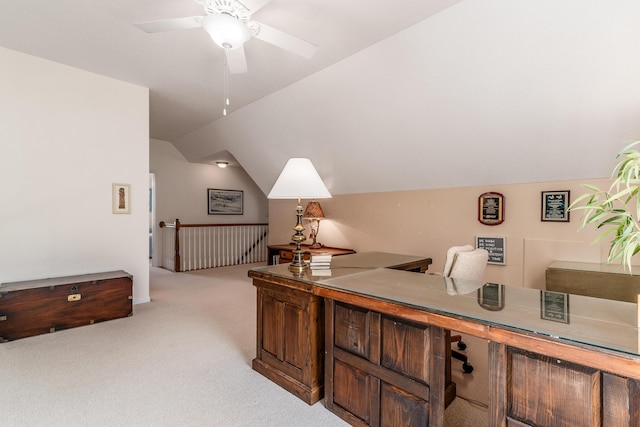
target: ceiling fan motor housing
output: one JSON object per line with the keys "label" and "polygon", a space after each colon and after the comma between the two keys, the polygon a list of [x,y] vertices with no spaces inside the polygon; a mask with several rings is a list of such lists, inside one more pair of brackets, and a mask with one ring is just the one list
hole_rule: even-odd
{"label": "ceiling fan motor housing", "polygon": [[236,0],[196,0],[199,4],[203,5],[204,9],[207,14],[224,14],[229,15],[246,23],[250,18],[250,10],[242,3]]}
{"label": "ceiling fan motor housing", "polygon": [[217,45],[225,49],[232,50],[240,47],[252,37],[252,33],[248,26],[243,22],[227,14],[214,14],[205,16],[202,23],[203,27]]}

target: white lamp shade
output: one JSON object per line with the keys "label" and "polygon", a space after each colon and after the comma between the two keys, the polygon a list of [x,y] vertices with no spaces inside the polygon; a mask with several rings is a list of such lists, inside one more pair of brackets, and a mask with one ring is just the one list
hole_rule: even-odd
{"label": "white lamp shade", "polygon": [[229,15],[219,14],[210,14],[205,17],[202,23],[203,27],[217,45],[225,49],[235,49],[242,46],[247,41],[251,38],[251,31],[245,23]]}
{"label": "white lamp shade", "polygon": [[269,199],[306,199],[310,198],[315,199],[332,197],[310,160],[305,158],[293,158],[289,159],[268,196]]}

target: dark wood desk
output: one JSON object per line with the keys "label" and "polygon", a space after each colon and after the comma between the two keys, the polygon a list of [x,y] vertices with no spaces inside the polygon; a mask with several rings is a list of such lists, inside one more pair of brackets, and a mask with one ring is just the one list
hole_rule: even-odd
{"label": "dark wood desk", "polygon": [[[293,252],[295,249],[295,244],[278,244],[274,245],[268,245],[268,256],[267,261],[268,265],[272,265],[280,263],[290,263],[293,258]],[[324,247],[317,249],[312,249],[307,245],[301,245],[304,254],[303,256],[306,261],[309,261],[311,255],[316,254],[322,254],[327,253],[333,256],[337,256],[350,254],[354,254],[355,250],[351,249],[328,247]]]}
{"label": "dark wood desk", "polygon": [[[447,295],[445,278],[429,275],[417,275],[399,271],[380,269],[318,282],[313,292],[325,298],[326,339],[325,406],[353,425],[443,425],[446,390],[441,367],[444,352],[442,345],[444,331],[451,329],[489,340],[489,423],[490,427],[517,426],[560,426],[565,427],[640,426],[640,357],[638,330],[638,305],[630,303],[569,295],[570,303],[561,316],[546,316],[549,310],[559,310],[558,306],[546,307],[545,291],[500,285],[504,305],[500,311],[484,309],[479,302],[488,295],[482,282],[477,282],[477,292],[460,295]],[[351,345],[349,340],[359,336],[345,330],[344,312],[354,310],[370,317],[369,324],[384,324],[382,338],[372,341],[388,348],[380,352],[386,365],[356,355],[358,347]],[[394,349],[394,343],[410,342],[384,338],[401,336],[397,324],[411,324],[413,329],[399,328],[405,335],[424,336],[427,346],[415,345],[400,352]],[[422,370],[410,363],[397,363],[399,355],[408,353],[425,356]],[[399,381],[395,371],[412,368],[418,384]]]}
{"label": "dark wood desk", "polygon": [[[310,403],[318,399],[322,391],[318,362],[322,357],[318,336],[325,336],[325,406],[353,425],[443,425],[448,386],[443,369],[446,331],[451,329],[489,341],[489,423],[490,427],[519,426],[640,426],[640,354],[638,324],[638,304],[566,294],[569,303],[564,309],[546,304],[555,301],[540,290],[498,285],[501,302],[499,310],[484,308],[485,299],[496,291],[484,292],[483,283],[477,281],[477,292],[455,295],[448,295],[446,278],[382,268],[337,269],[332,278],[294,277],[283,266],[261,268],[250,272],[258,289],[258,345],[254,368]],[[312,382],[305,386],[287,373],[287,369]],[[277,322],[280,329],[267,327],[266,322]],[[305,309],[299,308],[302,300],[310,302]],[[304,326],[315,328],[310,337]],[[324,326],[315,321],[321,316],[325,319]],[[281,303],[277,303],[274,294],[280,294]],[[304,376],[312,366],[313,376]],[[277,358],[281,365],[269,363]],[[338,258],[347,261],[352,255]]]}
{"label": "dark wood desk", "polygon": [[[312,292],[315,282],[324,278],[312,276],[310,271],[305,272],[302,276],[296,277],[288,270],[287,265],[281,265],[251,269],[249,275],[257,289],[257,338],[256,357],[252,363],[254,369],[311,405],[323,397],[324,323],[324,300]],[[425,272],[432,261],[428,258],[375,252],[340,256],[332,260],[331,271],[332,277],[337,277],[355,272],[384,267]]]}

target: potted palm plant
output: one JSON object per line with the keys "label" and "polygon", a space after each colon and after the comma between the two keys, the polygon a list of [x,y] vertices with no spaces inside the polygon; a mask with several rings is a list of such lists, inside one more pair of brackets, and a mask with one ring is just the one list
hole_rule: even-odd
{"label": "potted palm plant", "polygon": [[620,261],[628,272],[631,273],[633,256],[640,251],[640,201],[638,194],[640,187],[640,153],[635,147],[640,143],[640,139],[625,147],[617,156],[618,161],[612,173],[613,182],[607,190],[602,190],[596,186],[586,184],[582,184],[589,192],[577,198],[569,207],[570,211],[585,211],[580,228],[584,228],[591,224],[604,231],[596,237],[595,243],[607,237],[611,238],[607,262]]}

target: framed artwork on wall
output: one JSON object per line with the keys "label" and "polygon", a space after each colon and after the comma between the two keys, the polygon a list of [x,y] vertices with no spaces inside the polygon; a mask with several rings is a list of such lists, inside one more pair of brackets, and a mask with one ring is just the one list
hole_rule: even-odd
{"label": "framed artwork on wall", "polygon": [[496,225],[501,224],[504,220],[504,196],[500,193],[492,192],[482,193],[479,197],[478,212],[478,220],[485,225]]}
{"label": "framed artwork on wall", "polygon": [[209,189],[207,190],[208,210],[208,215],[243,215],[243,190],[237,190]]}
{"label": "framed artwork on wall", "polygon": [[128,214],[131,212],[130,201],[130,184],[117,184],[115,182],[112,186],[112,210],[114,214]]}
{"label": "framed artwork on wall", "polygon": [[569,222],[570,220],[568,209],[570,202],[570,191],[566,190],[562,191],[542,191],[541,216],[541,221],[564,222]]}

